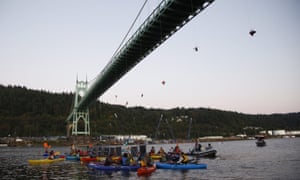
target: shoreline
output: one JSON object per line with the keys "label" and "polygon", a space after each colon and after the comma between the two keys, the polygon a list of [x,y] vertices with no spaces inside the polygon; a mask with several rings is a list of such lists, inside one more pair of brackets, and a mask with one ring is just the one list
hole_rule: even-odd
{"label": "shoreline", "polygon": [[[41,146],[44,142],[46,142],[52,146],[71,146],[72,144],[76,144],[76,146],[82,147],[98,145],[123,145],[126,143],[115,141],[102,142],[98,140],[92,140],[91,138],[87,138],[85,141],[79,140],[70,139],[66,140],[40,140],[36,141],[27,139],[21,142],[3,142],[3,140],[0,144],[0,147],[37,147]],[[152,142],[137,141],[133,143],[129,143],[126,145],[147,144],[145,145],[158,144],[165,144],[186,143],[194,143],[196,139],[186,140],[182,139],[170,140],[165,140],[161,139],[163,140],[156,140]],[[200,143],[205,142],[215,142],[236,141],[255,140],[255,138],[235,137],[225,137],[221,138],[198,138],[198,142]],[[289,138],[297,138],[298,136],[291,137],[279,136],[267,136],[264,138],[268,139]]]}

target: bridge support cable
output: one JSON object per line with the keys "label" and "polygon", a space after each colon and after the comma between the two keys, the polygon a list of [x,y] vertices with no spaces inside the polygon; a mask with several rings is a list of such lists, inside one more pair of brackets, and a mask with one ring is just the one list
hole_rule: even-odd
{"label": "bridge support cable", "polygon": [[188,1],[184,0],[163,0],[153,12],[151,13],[137,30],[112,58],[100,73],[85,95],[78,104],[77,109],[82,109],[87,108],[89,104],[100,96],[130,70],[154,50],[169,38],[202,11],[211,4],[214,0],[192,0]]}
{"label": "bridge support cable", "polygon": [[120,44],[114,53],[113,56],[116,54],[121,47],[124,42],[128,36],[128,35],[132,29],[134,25],[139,17],[146,4],[148,0],[145,0],[145,1],[142,6],[133,22],[130,27],[126,34],[122,40]]}

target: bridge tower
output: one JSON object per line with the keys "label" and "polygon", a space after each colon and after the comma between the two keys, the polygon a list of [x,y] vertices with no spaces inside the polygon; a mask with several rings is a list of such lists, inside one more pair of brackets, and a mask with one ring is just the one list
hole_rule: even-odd
{"label": "bridge tower", "polygon": [[[71,128],[72,128],[72,136],[83,135],[90,135],[90,127],[89,116],[89,112],[88,108],[84,109],[78,109],[78,104],[80,100],[85,94],[86,93],[88,88],[88,84],[87,80],[85,81],[78,81],[78,78],[76,81],[76,92],[75,96],[74,107],[72,112],[72,116],[73,116]],[[68,133],[70,132],[69,130]]]}

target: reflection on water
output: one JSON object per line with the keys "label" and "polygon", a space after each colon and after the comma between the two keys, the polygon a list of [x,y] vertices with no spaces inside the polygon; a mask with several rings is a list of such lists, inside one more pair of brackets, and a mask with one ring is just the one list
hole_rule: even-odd
{"label": "reflection on water", "polygon": [[[189,170],[185,171],[175,170],[166,170],[158,169],[149,177],[138,177],[136,172],[121,171],[113,172],[89,170],[87,166],[78,162],[66,161],[58,162],[47,165],[37,165],[33,166],[28,164],[27,159],[42,159],[43,147],[0,147],[0,175],[1,179],[93,179],[171,179],[260,179],[299,179],[300,175],[300,158],[299,154],[300,146],[300,138],[293,139],[267,139],[267,146],[263,147],[256,147],[254,140],[245,141],[219,142],[213,142],[211,143],[218,152],[218,157],[214,159],[201,159],[200,163],[206,163],[208,167],[206,170]],[[178,144],[183,151],[187,151],[192,148],[193,144]],[[166,151],[175,144],[160,145],[153,145],[157,150],[162,146]],[[69,147],[56,147],[54,150],[64,153],[69,151]],[[149,151],[152,145],[148,145],[147,150]]]}

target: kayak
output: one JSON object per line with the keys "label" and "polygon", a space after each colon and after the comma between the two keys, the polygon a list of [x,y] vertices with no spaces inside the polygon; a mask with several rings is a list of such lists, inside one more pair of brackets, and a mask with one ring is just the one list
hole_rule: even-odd
{"label": "kayak", "polygon": [[160,169],[187,169],[185,170],[192,169],[206,169],[207,167],[207,165],[205,164],[193,164],[189,163],[185,164],[179,164],[163,163],[157,162],[156,165],[157,168]]}
{"label": "kayak", "polygon": [[28,160],[28,162],[31,166],[32,165],[47,164],[56,162],[61,161],[65,160],[63,159],[65,158],[50,159],[46,158],[48,159],[42,159],[32,160]]}
{"label": "kayak", "polygon": [[66,158],[66,160],[75,161],[79,161],[80,159],[80,157],[72,155],[67,155]]}
{"label": "kayak", "polygon": [[[65,158],[65,155],[55,155],[54,158],[56,159],[61,158]],[[45,154],[42,156],[47,157],[50,155],[45,155]]]}
{"label": "kayak", "polygon": [[122,165],[114,165],[106,166],[102,164],[89,163],[88,166],[89,168],[97,170],[112,171],[117,171],[121,170],[126,171],[135,171],[141,166],[137,165],[124,166]]}
{"label": "kayak", "polygon": [[151,155],[151,157],[150,155],[151,159],[155,160],[159,160],[163,157],[160,155]]}
{"label": "kayak", "polygon": [[87,157],[80,157],[80,161],[83,161],[81,162],[86,163],[98,161],[98,158],[94,157],[95,158]]}
{"label": "kayak", "polygon": [[[55,157],[56,156],[59,156],[61,153],[57,151],[58,152],[54,152]],[[45,152],[43,155],[44,157],[48,157],[50,154]]]}
{"label": "kayak", "polygon": [[156,166],[154,164],[153,166],[147,167],[140,167],[137,171],[137,175],[140,176],[147,176],[152,175],[150,174],[156,170]]}
{"label": "kayak", "polygon": [[[115,156],[117,157],[112,157],[113,162],[120,162],[121,161],[121,157],[119,156]],[[105,161],[106,157],[107,156],[97,156],[97,161]]]}

